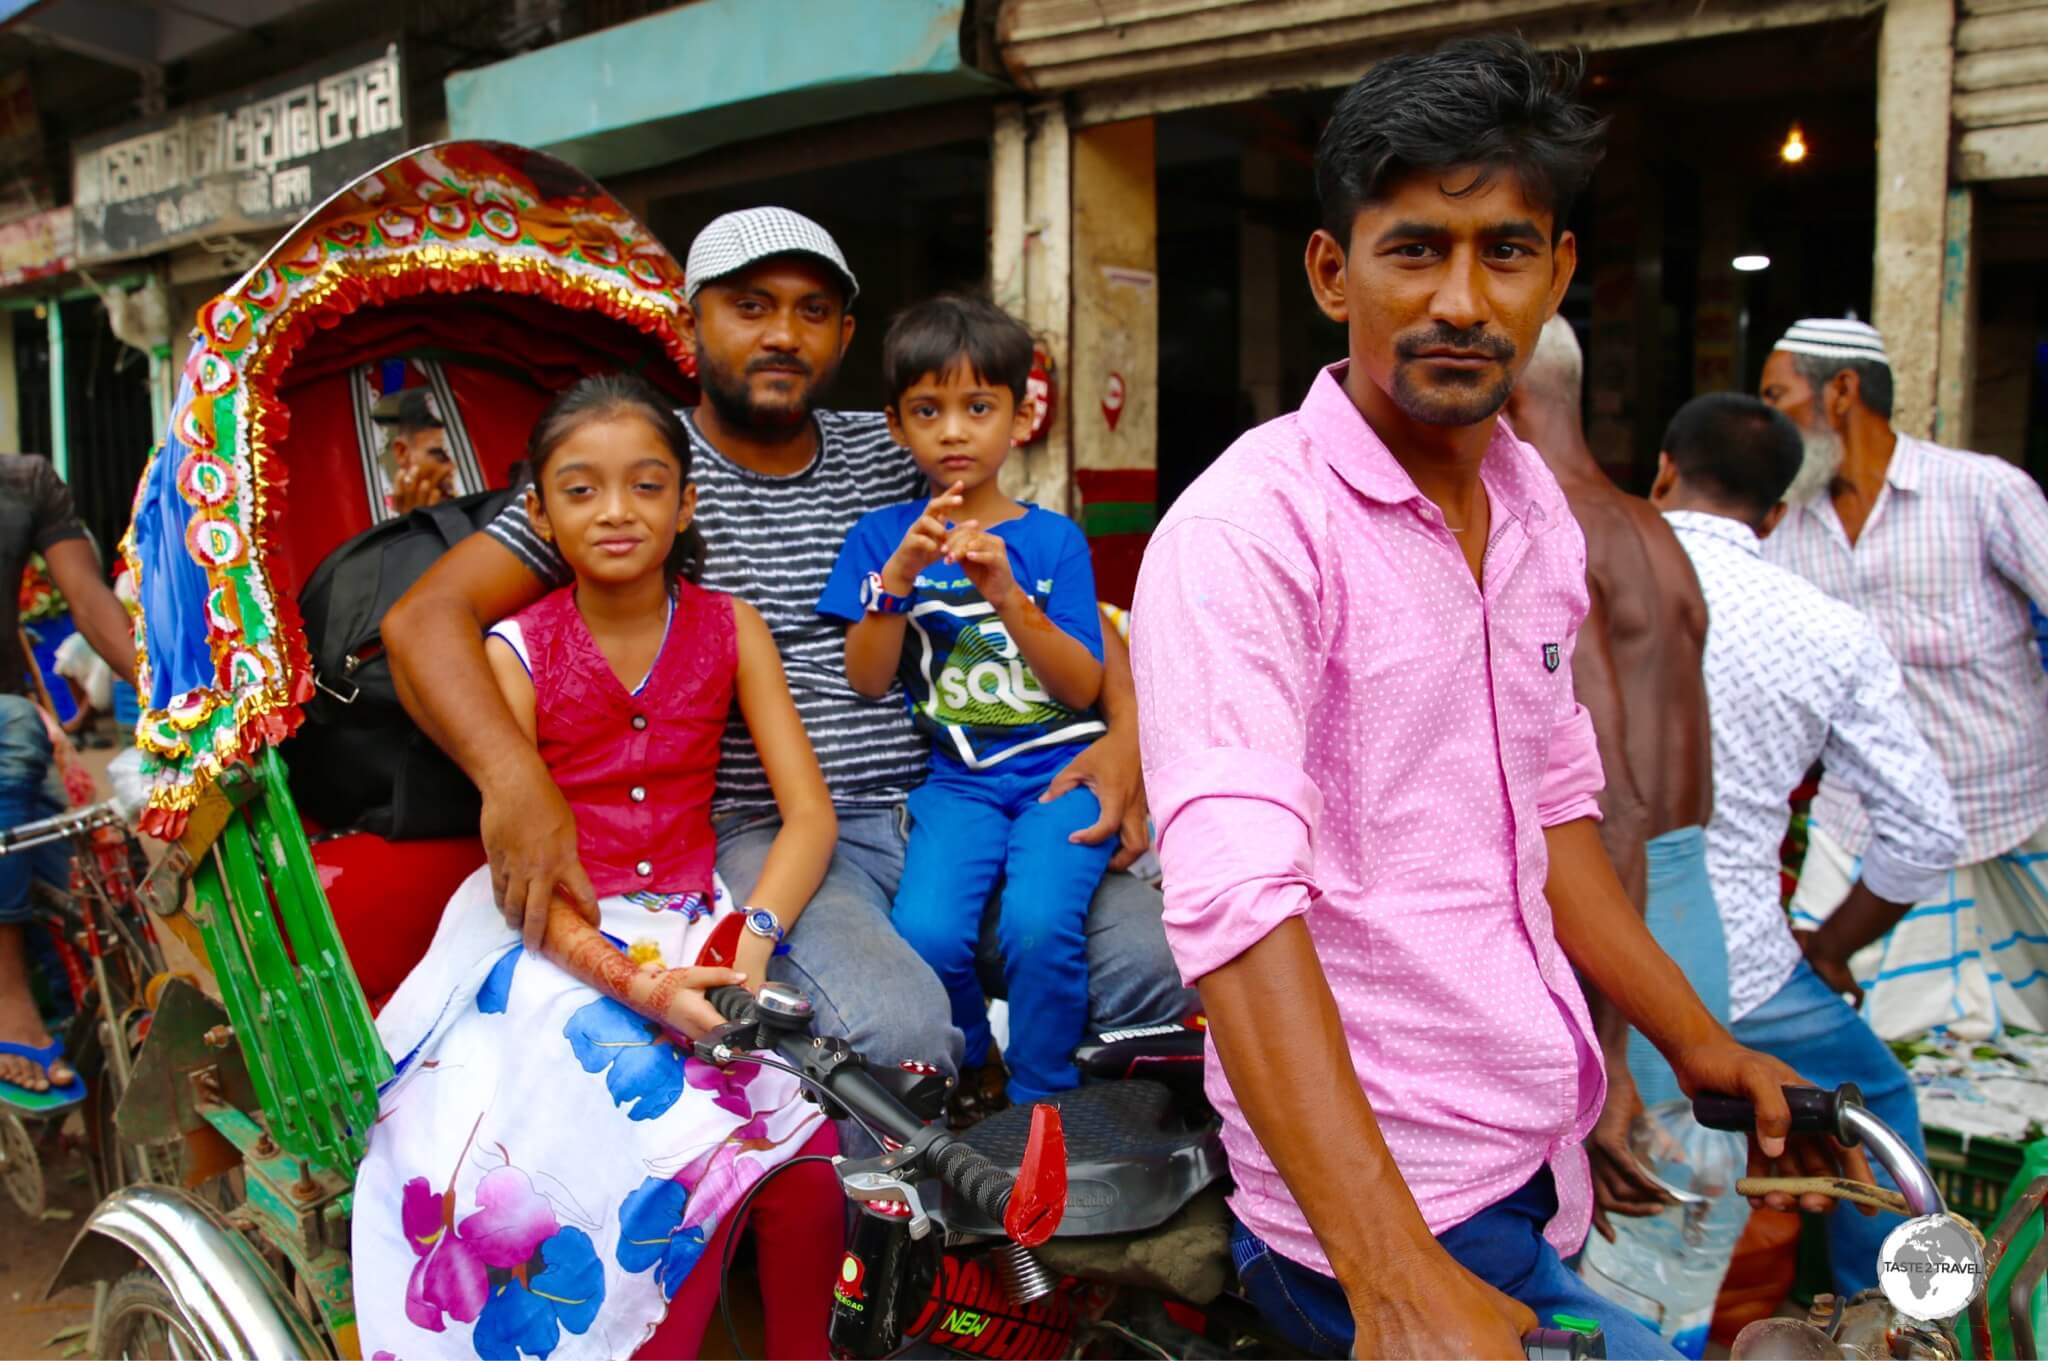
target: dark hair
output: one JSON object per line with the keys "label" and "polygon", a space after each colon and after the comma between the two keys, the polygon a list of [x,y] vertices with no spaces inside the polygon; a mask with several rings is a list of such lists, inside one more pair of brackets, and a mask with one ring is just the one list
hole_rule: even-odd
{"label": "dark hair", "polygon": [[1677,412],[1667,429],[1661,446],[1676,465],[1684,481],[1696,491],[1746,516],[1757,527],[1790,487],[1804,462],[1804,443],[1796,426],[1785,416],[1754,397],[1736,393],[1714,393],[1693,398]]}
{"label": "dark hair", "polygon": [[892,321],[883,343],[883,374],[889,405],[894,406],[909,388],[927,373],[945,375],[964,361],[980,380],[1007,387],[1021,404],[1033,361],[1034,339],[1021,322],[987,300],[964,294],[943,294],[903,309]]}
{"label": "dark hair", "polygon": [[[678,463],[681,481],[688,483],[692,465],[691,441],[684,422],[667,400],[643,378],[623,372],[587,376],[557,396],[536,423],[529,438],[526,459],[536,496],[540,496],[546,464],[569,437],[588,424],[626,414],[638,415],[652,427]],[[695,583],[700,581],[706,558],[706,544],[695,522],[679,534],[664,567],[668,574]]]}
{"label": "dark hair", "polygon": [[1352,225],[1359,210],[1388,192],[1395,181],[1413,172],[1446,172],[1459,167],[1479,167],[1479,176],[1457,196],[1478,191],[1502,168],[1515,173],[1526,196],[1552,212],[1554,241],[1602,156],[1605,121],[1573,99],[1584,68],[1579,54],[1539,54],[1518,37],[1497,36],[1452,40],[1425,54],[1395,56],[1376,65],[1340,98],[1323,133],[1316,154],[1316,180],[1324,227],[1348,251]]}
{"label": "dark hair", "polygon": [[1788,351],[1794,367],[1813,388],[1816,400],[1824,387],[1838,373],[1847,371],[1858,376],[1860,399],[1872,412],[1889,421],[1892,415],[1894,399],[1893,376],[1889,365],[1878,360],[1829,357]]}

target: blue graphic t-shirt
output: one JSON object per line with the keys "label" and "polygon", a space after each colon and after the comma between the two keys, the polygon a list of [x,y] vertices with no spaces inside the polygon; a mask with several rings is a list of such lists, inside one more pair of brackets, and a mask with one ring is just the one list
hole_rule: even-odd
{"label": "blue graphic t-shirt", "polygon": [[[1053,699],[1033,675],[1008,631],[960,567],[940,561],[918,576],[899,674],[912,719],[934,742],[934,755],[981,771],[1025,752],[1091,740],[1106,730],[1093,711],[1075,711]],[[1069,519],[1027,503],[1023,517],[993,526],[991,532],[1007,544],[1013,578],[1057,626],[1101,660],[1103,647],[1091,560],[1084,535]],[[817,607],[821,615],[851,621],[862,619],[861,587],[868,574],[881,569],[926,506],[921,500],[870,512],[856,523],[841,551]]]}

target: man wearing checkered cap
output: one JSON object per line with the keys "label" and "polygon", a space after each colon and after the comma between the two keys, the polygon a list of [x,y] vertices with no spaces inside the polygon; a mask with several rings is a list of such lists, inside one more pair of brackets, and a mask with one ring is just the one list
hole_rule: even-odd
{"label": "man wearing checkered cap", "polygon": [[[682,414],[692,439],[697,520],[709,548],[702,584],[748,601],[767,621],[811,743],[835,799],[840,845],[823,885],[802,912],[778,923],[789,944],[769,972],[810,995],[824,1032],[844,1037],[872,1063],[927,1059],[953,1071],[963,1050],[944,987],[890,925],[889,908],[904,861],[904,798],[929,770],[929,752],[896,694],[871,702],[848,688],[844,666],[844,626],[814,609],[845,537],[862,514],[926,494],[924,478],[878,412],[833,411],[820,404],[855,333],[856,275],[825,228],[790,210],[767,207],[726,214],[705,227],[687,252],[685,293],[703,403]],[[483,836],[506,919],[536,940],[555,892],[596,914],[567,805],[499,698],[480,647],[483,630],[569,580],[565,567],[516,502],[495,523],[452,548],[387,616],[382,632],[416,719],[465,768],[484,796]],[[1106,875],[1087,917],[1091,1024],[1101,1030],[1179,1018],[1184,1000],[1164,937],[1159,892],[1127,874]],[[1096,792],[1104,816],[1079,838],[1122,838],[1124,860],[1143,851],[1146,827],[1128,660],[1119,640],[1107,661],[1103,704],[1111,734],[1076,756],[1047,792],[1052,798],[1083,782]],[[765,771],[742,722],[725,736],[713,805],[721,878],[745,898],[770,862],[780,824]]]}
{"label": "man wearing checkered cap", "polygon": [[[1826,777],[1814,806],[1809,849],[1792,912],[1809,959],[1823,978],[1845,990],[1864,989],[1866,1017],[1881,1036],[1895,1039],[1939,1024],[1966,1035],[1990,1035],[2007,1023],[2038,1030],[2048,1026],[2048,683],[2035,648],[2028,601],[2048,599],[2048,498],[2023,470],[1998,458],[1947,448],[1894,431],[1891,422],[1893,383],[1883,337],[1873,327],[1853,319],[1810,319],[1791,327],[1763,369],[1760,395],[1800,428],[1806,455],[1783,521],[1764,543],[1765,556],[1868,614],[1901,665],[1912,715],[1947,774],[1966,835],[1966,847],[1943,892],[1904,913],[1884,907],[1860,880],[1860,857],[1871,839],[1871,819],[1853,795]],[[1847,958],[1833,940],[1870,939],[1889,925],[1889,936]]]}

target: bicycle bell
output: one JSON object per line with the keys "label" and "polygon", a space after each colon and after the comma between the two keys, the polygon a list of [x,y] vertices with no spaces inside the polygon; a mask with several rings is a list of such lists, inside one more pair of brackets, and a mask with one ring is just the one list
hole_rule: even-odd
{"label": "bicycle bell", "polygon": [[803,1029],[810,1025],[813,1014],[813,1006],[798,990],[785,984],[771,981],[763,984],[755,997],[756,1012],[761,1021],[775,1028]]}

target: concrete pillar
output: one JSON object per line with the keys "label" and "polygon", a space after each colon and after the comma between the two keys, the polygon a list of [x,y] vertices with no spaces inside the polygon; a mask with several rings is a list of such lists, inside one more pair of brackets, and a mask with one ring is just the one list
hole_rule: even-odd
{"label": "concrete pillar", "polygon": [[68,432],[68,409],[66,380],[67,364],[66,345],[62,300],[54,297],[48,303],[46,317],[49,357],[50,417],[50,448],[48,452],[57,473],[68,480],[70,466]]}
{"label": "concrete pillar", "polygon": [[0,451],[22,452],[20,427],[20,402],[14,340],[17,313],[0,308]]}
{"label": "concrete pillar", "polygon": [[1878,80],[1878,184],[1872,320],[1886,338],[1895,384],[1894,427],[1923,438],[1934,431],[1948,217],[1947,199],[1955,17],[1953,0],[1887,0],[1882,23]]}
{"label": "concrete pillar", "polygon": [[1950,188],[1946,197],[1936,394],[1932,431],[1935,440],[1956,447],[1971,447],[1975,387],[1978,316],[1978,263],[1975,248],[1975,191],[1966,184]]}
{"label": "concrete pillar", "polygon": [[1050,357],[1055,394],[1053,419],[1044,437],[1011,457],[1004,466],[1002,482],[1009,494],[1060,510],[1068,509],[1071,490],[1073,393],[1071,353],[1072,217],[1072,141],[1062,104],[1051,101],[1035,105],[1009,104],[997,108],[991,142],[989,275],[993,300],[1024,321]]}
{"label": "concrete pillar", "polygon": [[1139,119],[1090,127],[1075,133],[1073,148],[1073,345],[1070,383],[1074,466],[1081,469],[1154,468],[1157,464],[1158,351],[1157,202],[1153,119]]}

